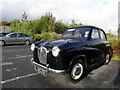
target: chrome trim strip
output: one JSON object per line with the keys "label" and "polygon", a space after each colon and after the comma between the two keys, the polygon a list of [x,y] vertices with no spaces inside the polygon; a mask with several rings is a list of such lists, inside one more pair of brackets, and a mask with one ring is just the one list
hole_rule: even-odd
{"label": "chrome trim strip", "polygon": [[49,71],[54,73],[58,73],[65,74],[66,72],[66,70],[57,70],[49,68],[49,64],[48,64],[45,66],[44,66],[33,61],[33,57],[31,60],[31,61],[33,64],[39,67],[41,67]]}

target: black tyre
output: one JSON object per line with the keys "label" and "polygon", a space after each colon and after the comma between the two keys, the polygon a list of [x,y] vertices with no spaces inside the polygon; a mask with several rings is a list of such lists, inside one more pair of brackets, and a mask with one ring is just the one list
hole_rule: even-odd
{"label": "black tyre", "polygon": [[26,40],[25,43],[25,45],[30,45],[30,41],[28,40]]}
{"label": "black tyre", "polygon": [[72,66],[70,73],[70,76],[71,80],[77,82],[81,80],[81,78],[82,80],[85,75],[85,69],[84,64],[82,60],[78,60],[80,61],[75,62]]}
{"label": "black tyre", "polygon": [[108,52],[105,57],[105,65],[107,65],[110,61],[110,54]]}

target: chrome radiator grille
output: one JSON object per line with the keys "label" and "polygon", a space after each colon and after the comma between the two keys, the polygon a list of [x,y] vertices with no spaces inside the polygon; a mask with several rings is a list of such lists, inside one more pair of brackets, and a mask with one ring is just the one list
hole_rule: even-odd
{"label": "chrome radiator grille", "polygon": [[38,56],[40,63],[45,64],[46,66],[47,62],[47,54],[48,52],[46,48],[41,46],[42,47],[38,48]]}

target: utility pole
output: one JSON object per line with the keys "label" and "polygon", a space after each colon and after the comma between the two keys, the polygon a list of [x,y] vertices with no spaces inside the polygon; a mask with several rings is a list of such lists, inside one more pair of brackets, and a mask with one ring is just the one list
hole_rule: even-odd
{"label": "utility pole", "polygon": [[119,23],[118,32],[118,45],[120,48],[120,25]]}
{"label": "utility pole", "polygon": [[118,3],[118,45],[120,49],[120,0]]}
{"label": "utility pole", "polygon": [[22,16],[22,20],[21,18],[22,21],[26,21],[28,16],[25,11]]}

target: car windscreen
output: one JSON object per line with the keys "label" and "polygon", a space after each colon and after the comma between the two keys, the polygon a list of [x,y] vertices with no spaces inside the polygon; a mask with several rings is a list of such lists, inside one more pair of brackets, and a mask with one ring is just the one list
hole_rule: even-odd
{"label": "car windscreen", "polygon": [[6,35],[6,37],[15,38],[17,37],[17,34],[15,33],[10,33]]}
{"label": "car windscreen", "polygon": [[0,33],[0,37],[3,37],[9,33]]}
{"label": "car windscreen", "polygon": [[82,28],[75,28],[69,29],[65,31],[61,38],[87,38],[90,31],[90,28],[84,27],[80,27]]}

